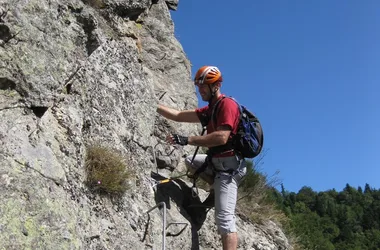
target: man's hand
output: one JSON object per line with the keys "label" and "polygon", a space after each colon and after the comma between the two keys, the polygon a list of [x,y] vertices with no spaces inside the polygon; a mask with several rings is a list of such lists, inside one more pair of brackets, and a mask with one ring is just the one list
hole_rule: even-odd
{"label": "man's hand", "polygon": [[178,144],[183,146],[188,144],[188,137],[183,136],[176,134],[172,134],[167,137],[167,141],[171,144]]}

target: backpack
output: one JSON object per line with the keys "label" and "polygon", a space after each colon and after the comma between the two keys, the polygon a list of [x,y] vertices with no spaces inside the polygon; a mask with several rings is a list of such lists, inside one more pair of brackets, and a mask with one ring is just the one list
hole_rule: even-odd
{"label": "backpack", "polygon": [[263,145],[264,141],[263,130],[258,118],[243,105],[239,104],[233,97],[227,97],[225,96],[218,100],[218,101],[215,105],[212,112],[211,119],[212,121],[216,122],[215,112],[217,107],[221,100],[225,98],[229,98],[236,102],[239,108],[240,112],[239,123],[238,127],[237,134],[233,136],[232,146],[234,150],[241,153],[244,158],[253,158],[260,154],[262,150]]}

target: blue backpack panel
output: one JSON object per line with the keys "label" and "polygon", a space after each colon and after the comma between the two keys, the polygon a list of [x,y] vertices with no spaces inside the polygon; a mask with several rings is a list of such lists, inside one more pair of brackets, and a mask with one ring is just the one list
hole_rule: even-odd
{"label": "blue backpack panel", "polygon": [[245,158],[253,158],[260,154],[262,150],[263,145],[264,141],[263,130],[261,125],[257,117],[243,105],[241,105],[232,97],[223,97],[216,103],[213,109],[212,114],[214,122],[216,118],[214,116],[216,109],[221,100],[225,98],[229,98],[235,101],[239,108],[240,112],[239,125],[237,133],[234,137],[232,143],[233,149],[241,154]]}

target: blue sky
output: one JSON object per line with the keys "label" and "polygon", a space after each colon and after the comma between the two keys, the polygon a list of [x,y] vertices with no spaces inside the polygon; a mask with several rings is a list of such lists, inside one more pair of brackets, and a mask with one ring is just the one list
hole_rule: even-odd
{"label": "blue sky", "polygon": [[[355,1],[351,0],[316,0],[312,1],[296,0],[289,1],[277,0],[243,0],[234,2],[223,0],[180,0],[177,11],[171,12],[175,27],[175,33],[193,66],[192,75],[202,65],[214,65],[219,67],[224,77],[222,92],[233,97],[256,113],[263,125],[267,152],[261,170],[270,176],[278,170],[277,178],[282,180],[286,190],[296,192],[303,186],[310,186],[316,191],[324,191],[334,188],[338,191],[342,190],[347,183],[354,187],[363,186],[367,183],[374,188],[380,188],[380,13],[380,1],[376,0]],[[204,102],[200,101],[199,105],[204,106]]]}

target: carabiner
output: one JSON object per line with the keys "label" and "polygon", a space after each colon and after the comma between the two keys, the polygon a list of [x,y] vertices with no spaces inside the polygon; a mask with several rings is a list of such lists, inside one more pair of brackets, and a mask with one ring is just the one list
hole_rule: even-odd
{"label": "carabiner", "polygon": [[199,191],[197,187],[195,186],[194,185],[191,189],[192,197],[195,198],[199,196]]}

